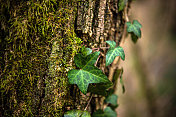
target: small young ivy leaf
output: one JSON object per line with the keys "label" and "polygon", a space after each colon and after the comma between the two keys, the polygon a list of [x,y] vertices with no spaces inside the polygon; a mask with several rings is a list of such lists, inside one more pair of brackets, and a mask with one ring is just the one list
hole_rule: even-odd
{"label": "small young ivy leaf", "polygon": [[105,42],[108,43],[110,46],[110,48],[115,48],[116,47],[116,43],[117,42],[113,41],[108,40],[108,41]]}
{"label": "small young ivy leaf", "polygon": [[124,9],[126,4],[126,0],[119,0],[118,8],[119,6],[118,11],[120,11],[118,12],[123,11],[123,9]]}
{"label": "small young ivy leaf", "polygon": [[69,110],[71,111],[67,111],[64,115],[64,117],[91,117],[90,113],[86,111],[78,110]]}
{"label": "small young ivy leaf", "polygon": [[118,96],[114,94],[113,94],[111,95],[110,95],[107,97],[106,98],[104,101],[105,101],[105,103],[111,104],[113,106],[118,106],[117,101]]}
{"label": "small young ivy leaf", "polygon": [[86,57],[79,53],[76,55],[75,54],[74,61],[77,67],[82,68],[87,65],[94,65],[97,60],[98,56],[99,56],[100,52],[95,52],[87,56]]}
{"label": "small young ivy leaf", "polygon": [[90,92],[94,94],[105,96],[107,96],[109,93],[107,89],[111,87],[113,84],[114,83],[110,82],[108,83],[103,83],[93,84],[89,85],[88,90],[88,92]]}
{"label": "small young ivy leaf", "polygon": [[106,66],[110,65],[114,60],[117,56],[120,56],[122,60],[125,60],[125,56],[124,51],[122,47],[119,46],[115,48],[109,48],[108,52],[107,50],[106,59]]}
{"label": "small young ivy leaf", "polygon": [[83,56],[86,56],[92,53],[92,49],[88,48],[87,47],[86,49],[84,45],[81,49],[81,52]]}
{"label": "small young ivy leaf", "polygon": [[134,33],[139,39],[141,36],[141,30],[142,26],[137,20],[133,20],[133,24],[130,23],[132,22],[128,22],[126,23],[127,27],[127,32]]}
{"label": "small young ivy leaf", "polygon": [[111,107],[107,107],[103,110],[105,111],[101,110],[100,109],[93,113],[92,117],[117,117],[117,113],[110,108]]}

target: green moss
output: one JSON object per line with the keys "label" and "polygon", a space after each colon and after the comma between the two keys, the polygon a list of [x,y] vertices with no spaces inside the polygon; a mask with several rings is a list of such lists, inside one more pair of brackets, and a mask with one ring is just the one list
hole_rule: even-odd
{"label": "green moss", "polygon": [[[3,115],[6,116],[34,116],[38,115],[43,116],[61,116],[63,112],[62,108],[66,106],[68,94],[69,88],[66,74],[68,70],[72,69],[72,63],[74,55],[76,54],[80,47],[82,42],[80,38],[78,38],[74,32],[74,28],[75,10],[76,12],[75,3],[77,1],[63,0],[59,1],[51,0],[45,0],[33,2],[32,0],[28,1],[18,1],[14,6],[2,7],[0,9],[7,9],[6,13],[4,13],[4,16],[9,14],[8,20],[5,25],[2,19],[0,21],[5,27],[3,31],[7,32],[5,36],[1,36],[0,43],[4,45],[0,52],[4,55],[0,58],[3,62],[0,63],[2,67],[1,68],[1,100],[9,106],[4,106]],[[8,4],[10,0],[1,5]]]}

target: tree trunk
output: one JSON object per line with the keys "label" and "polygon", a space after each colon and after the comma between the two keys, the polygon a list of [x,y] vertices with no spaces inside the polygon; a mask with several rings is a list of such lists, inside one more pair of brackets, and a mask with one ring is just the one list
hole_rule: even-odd
{"label": "tree trunk", "polygon": [[[121,0],[52,0],[19,0],[15,1],[11,0],[0,0],[1,4],[0,10],[1,16],[0,21],[1,25],[0,42],[0,52],[1,56],[0,65],[1,90],[0,97],[0,116],[62,116],[65,111],[72,109],[81,109],[86,106],[87,97],[84,96],[75,85],[69,85],[67,77],[67,73],[70,69],[75,68],[73,61],[74,56],[79,50],[83,44],[91,48],[102,47],[106,47],[105,40],[115,40],[119,45],[124,37],[124,30],[126,21],[125,16],[129,7],[130,1],[126,4],[126,8],[119,12],[119,5]],[[102,57],[98,66],[102,69],[102,71],[112,79],[115,69],[117,69],[117,62],[113,63],[109,68],[105,68],[105,57]],[[99,103],[93,98],[91,102],[93,106],[88,110],[92,112],[96,109],[100,108]]]}

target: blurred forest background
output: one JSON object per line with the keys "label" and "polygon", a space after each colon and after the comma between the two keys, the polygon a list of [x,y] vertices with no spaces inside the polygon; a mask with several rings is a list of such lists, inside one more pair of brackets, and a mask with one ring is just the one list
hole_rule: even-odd
{"label": "blurred forest background", "polygon": [[170,0],[166,1],[164,0],[137,0],[132,3],[130,14],[130,20],[137,19],[143,25],[142,30],[142,38],[135,44],[132,43],[129,38],[125,41],[124,48],[126,55],[126,60],[121,64],[124,68],[124,74],[123,76],[126,90],[125,94],[122,94],[121,87],[119,86],[118,94],[119,96],[119,108],[117,109],[119,117],[176,117],[176,63],[176,21],[175,23],[176,15],[176,0]]}

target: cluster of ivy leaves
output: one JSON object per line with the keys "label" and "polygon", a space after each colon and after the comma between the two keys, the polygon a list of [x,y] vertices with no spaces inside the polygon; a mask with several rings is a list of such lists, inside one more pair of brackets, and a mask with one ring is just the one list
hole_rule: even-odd
{"label": "cluster of ivy leaves", "polygon": [[[113,84],[101,70],[95,66],[96,61],[97,62],[99,55],[100,57],[100,51],[92,52],[92,49],[84,47],[81,51],[81,53],[79,53],[74,57],[74,61],[76,65],[79,69],[73,69],[68,72],[68,77],[70,85],[71,84],[76,84],[82,93],[86,95],[89,92],[93,93],[91,94],[96,94],[106,96],[105,103],[106,103],[110,106],[107,107],[103,110],[98,110],[91,116],[96,117],[104,116],[107,117],[116,117],[117,115],[115,111],[113,110],[118,106],[117,103],[117,95],[110,93],[109,94],[107,89],[113,85]],[[110,65],[114,60],[117,56],[120,56],[122,60],[125,60],[125,56],[123,48],[119,46],[117,48],[116,46],[116,42],[112,41],[106,41],[106,43],[110,45],[110,46],[106,54],[106,66]],[[67,112],[64,114],[64,117],[90,117],[90,114],[86,111],[76,110],[72,110]],[[97,84],[95,85],[91,85],[92,83]]]}
{"label": "cluster of ivy leaves", "polygon": [[[93,113],[92,117],[117,117],[117,112],[116,114],[115,110],[118,106],[117,101],[118,96],[114,94],[113,94],[109,91],[108,90],[113,84],[101,70],[95,66],[100,55],[100,52],[98,51],[92,53],[92,49],[83,47],[81,50],[81,53],[79,53],[74,57],[74,61],[76,65],[79,69],[73,69],[68,72],[68,77],[70,85],[71,84],[76,84],[82,93],[86,95],[89,92],[93,93],[91,94],[96,94],[101,95],[106,97],[104,101],[108,106],[103,110],[100,109]],[[106,41],[106,43],[110,46],[106,54],[106,66],[109,66],[114,60],[117,56],[120,56],[122,60],[125,60],[125,56],[123,48],[119,46],[117,46],[116,42],[112,41]],[[135,44],[140,36],[141,38],[141,29],[142,25],[136,20],[133,20],[133,23],[129,22],[126,23],[127,27],[127,32],[131,34],[132,39]],[[64,117],[91,117],[90,113],[88,111],[76,110],[70,110],[72,111],[67,111],[64,115]],[[122,85],[123,93],[125,90],[122,78],[123,70],[124,69],[120,69],[120,82]],[[92,84],[96,84],[97,85],[92,85]]]}
{"label": "cluster of ivy leaves", "polygon": [[[75,63],[78,68],[81,68],[79,69],[73,69],[68,72],[68,77],[70,85],[71,84],[76,84],[83,94],[86,94],[88,89],[89,84],[94,83],[102,83],[107,85],[108,84],[112,84],[104,73],[98,68],[95,65],[100,54],[100,52],[99,51],[92,53],[92,50],[88,48],[85,48],[83,52],[76,55],[75,54],[74,61]],[[115,57],[120,56],[122,59],[123,61],[125,58],[125,56],[123,48],[119,46],[117,47],[116,48],[116,43],[113,41],[106,41],[110,46],[110,47],[106,54],[106,66],[110,65],[113,61],[114,61]],[[94,93],[91,89],[90,92]]]}

